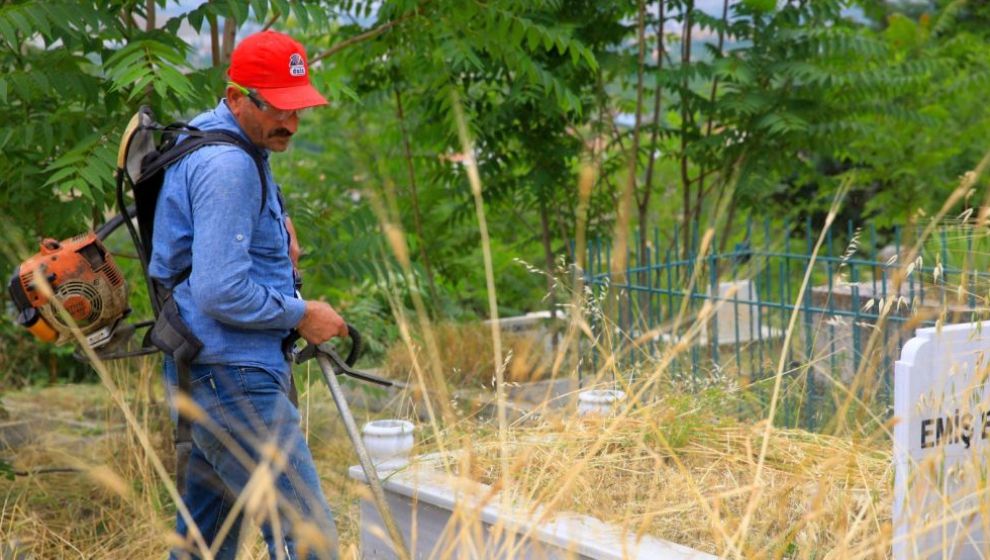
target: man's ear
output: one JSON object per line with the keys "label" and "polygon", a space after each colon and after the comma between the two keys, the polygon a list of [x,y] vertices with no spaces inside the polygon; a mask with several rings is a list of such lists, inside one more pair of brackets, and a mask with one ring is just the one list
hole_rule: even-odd
{"label": "man's ear", "polygon": [[228,86],[225,91],[225,96],[227,100],[228,107],[235,116],[239,116],[242,104],[246,96],[237,88],[232,86]]}

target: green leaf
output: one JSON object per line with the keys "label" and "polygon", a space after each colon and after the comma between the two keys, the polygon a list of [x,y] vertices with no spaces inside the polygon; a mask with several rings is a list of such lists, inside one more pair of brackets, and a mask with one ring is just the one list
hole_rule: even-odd
{"label": "green leaf", "polygon": [[14,137],[15,133],[15,129],[11,128],[0,134],[0,150],[4,149],[12,138]]}
{"label": "green leaf", "polygon": [[11,10],[8,14],[9,19],[15,24],[17,28],[24,36],[29,37],[35,33],[31,24],[24,15],[17,10]]}
{"label": "green leaf", "polygon": [[135,65],[129,68],[122,74],[114,77],[112,90],[117,91],[125,89],[129,87],[142,77],[146,80],[151,80],[152,78],[146,67]]}
{"label": "green leaf", "polygon": [[46,15],[39,6],[31,6],[32,9],[25,9],[26,16],[31,19],[35,26],[43,36],[50,37],[52,30]]}
{"label": "green leaf", "polygon": [[309,27],[311,18],[309,11],[306,4],[301,3],[297,4],[297,8],[295,11],[296,18],[298,19],[300,25],[304,28]]}
{"label": "green leaf", "polygon": [[145,50],[142,42],[138,41],[131,43],[124,47],[116,51],[109,57],[104,60],[105,67],[113,67],[129,65],[133,64],[137,60],[145,57]]}
{"label": "green leaf", "polygon": [[161,98],[167,97],[167,95],[170,89],[167,83],[161,80],[152,80],[152,86],[157,95]]}
{"label": "green leaf", "polygon": [[540,43],[540,39],[541,39],[539,31],[535,26],[529,26],[526,31],[526,43],[529,50],[535,50]]}
{"label": "green leaf", "polygon": [[[202,33],[204,21],[208,19],[204,10],[196,9],[189,12],[186,19],[189,23],[196,31]],[[172,32],[177,32],[177,28],[176,30]]]}
{"label": "green leaf", "polygon": [[242,24],[249,18],[249,5],[245,2],[232,2],[228,4],[231,14],[238,24]]}
{"label": "green leaf", "polygon": [[67,178],[76,175],[76,168],[72,166],[67,166],[59,169],[48,178],[42,186],[47,186],[53,184],[60,183]]}
{"label": "green leaf", "polygon": [[754,11],[762,13],[770,12],[776,8],[776,0],[743,0],[744,5]]}
{"label": "green leaf", "polygon": [[93,194],[91,189],[89,185],[86,181],[82,180],[77,180],[72,182],[72,188],[79,190],[82,196],[88,200],[93,201]]}
{"label": "green leaf", "polygon": [[150,75],[144,75],[137,80],[134,84],[130,94],[127,99],[132,100],[137,99],[145,94],[146,87],[154,81],[154,77]]}
{"label": "green leaf", "polygon": [[250,6],[254,13],[254,18],[259,21],[266,21],[269,9],[268,2],[265,0],[250,0]]}
{"label": "green leaf", "polygon": [[186,49],[184,44],[180,45],[172,45],[156,41],[149,42],[149,51],[157,58],[156,63],[160,64],[163,62],[167,62],[175,66],[184,66],[186,61],[186,57],[185,53]]}
{"label": "green leaf", "polygon": [[162,66],[158,69],[160,79],[167,84],[168,88],[172,90],[181,97],[185,98],[190,96],[192,89],[191,83],[187,77],[169,66]]}
{"label": "green leaf", "polygon": [[89,185],[98,188],[102,188],[103,182],[96,171],[89,166],[80,166],[77,170],[80,177]]}
{"label": "green leaf", "polygon": [[888,25],[883,33],[886,39],[897,48],[904,49],[916,48],[919,44],[920,36],[917,24],[911,19],[901,14],[895,13],[888,18]]}
{"label": "green leaf", "polygon": [[99,145],[96,150],[94,150],[93,155],[108,169],[112,169],[116,167],[116,147],[109,145]]}
{"label": "green leaf", "polygon": [[0,475],[10,481],[13,481],[15,478],[15,469],[12,464],[5,460],[0,459]]}
{"label": "green leaf", "polygon": [[85,160],[85,153],[87,150],[88,146],[84,145],[79,145],[74,148],[60,157],[47,168],[50,169],[56,169],[70,167]]}
{"label": "green leaf", "polygon": [[[544,50],[550,51],[557,46],[553,38],[548,34],[543,36],[542,42]],[[563,48],[560,48],[561,52],[563,51]]]}
{"label": "green leaf", "polygon": [[7,42],[8,44],[13,46],[19,44],[14,28],[6,21],[0,16],[0,33]]}
{"label": "green leaf", "polygon": [[[290,12],[290,3],[286,0],[272,0],[272,3],[275,7],[280,13],[282,17],[287,16]],[[297,9],[300,6],[296,3]]]}

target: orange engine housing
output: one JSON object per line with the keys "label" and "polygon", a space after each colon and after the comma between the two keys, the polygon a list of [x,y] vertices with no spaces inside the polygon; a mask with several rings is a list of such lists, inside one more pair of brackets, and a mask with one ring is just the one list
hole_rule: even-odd
{"label": "orange engine housing", "polygon": [[[7,288],[18,311],[17,321],[39,339],[60,344],[72,340],[72,324],[79,328],[91,347],[97,347],[109,340],[118,321],[129,313],[127,285],[120,270],[98,236],[92,232],[61,241],[43,239],[38,253],[25,261],[15,270]],[[63,309],[71,320],[67,320],[59,308]],[[51,291],[45,289],[46,282]]]}

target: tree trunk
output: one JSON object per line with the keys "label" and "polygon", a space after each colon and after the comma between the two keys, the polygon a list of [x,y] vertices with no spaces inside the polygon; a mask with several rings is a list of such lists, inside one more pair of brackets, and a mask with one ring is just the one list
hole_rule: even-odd
{"label": "tree trunk", "polygon": [[[628,163],[627,178],[619,203],[615,228],[615,236],[611,267],[611,275],[613,286],[626,284],[628,280],[626,273],[629,266],[629,224],[633,201],[636,192],[639,143],[643,93],[643,67],[645,55],[645,1],[641,0],[638,3],[637,34],[638,52],[636,110]],[[633,326],[622,319],[617,290],[610,290],[608,317],[614,317],[621,329]]]}
{"label": "tree trunk", "polygon": [[[706,170],[702,168],[699,171],[697,191],[697,197],[694,212],[696,222],[700,223],[702,217],[703,197],[704,199]],[[725,27],[728,21],[728,0],[723,0],[723,8],[721,21],[722,25],[718,32],[717,52],[720,57],[723,52]],[[713,81],[710,96],[710,101],[713,107],[717,94],[719,82],[717,76]],[[713,114],[708,114],[705,136],[710,138],[713,125]]]}
{"label": "tree trunk", "polygon": [[228,63],[235,45],[237,26],[236,22],[231,16],[224,19],[224,26],[222,52],[223,60],[224,63]]}
{"label": "tree trunk", "polygon": [[220,31],[218,27],[218,19],[215,14],[209,14],[211,48],[211,56],[212,66],[216,67],[220,66],[221,62],[220,37]]}
{"label": "tree trunk", "polygon": [[[684,257],[686,258],[690,253],[692,245],[692,230],[691,181],[689,175],[687,148],[688,141],[687,136],[691,118],[688,102],[689,87],[687,73],[684,72],[681,87],[680,99],[681,107],[681,154],[680,168],[683,193],[683,204],[682,213],[684,237]],[[682,71],[690,63],[691,53],[693,1],[686,3],[683,21],[682,43],[681,47],[682,53],[681,61]]]}
{"label": "tree trunk", "polygon": [[[146,31],[150,32],[155,29],[156,23],[156,7],[155,0],[146,0]],[[154,92],[153,85],[149,82],[144,89],[144,104],[152,105],[152,103]]]}
{"label": "tree trunk", "polygon": [[546,271],[546,279],[548,295],[549,307],[552,316],[554,316],[556,300],[554,291],[554,254],[552,246],[552,236],[550,228],[550,219],[546,200],[541,198],[540,203],[540,214],[542,241],[544,252]]}
{"label": "tree trunk", "polygon": [[562,205],[554,205],[554,212],[555,224],[557,228],[559,239],[565,240],[562,249],[566,258],[573,262],[574,258],[571,245],[565,241],[573,238],[567,227],[563,211]]}
{"label": "tree trunk", "polygon": [[146,0],[146,31],[153,31],[156,27],[156,7],[155,0]]}
{"label": "tree trunk", "polygon": [[421,211],[418,200],[418,192],[414,165],[408,135],[405,124],[405,117],[400,90],[396,85],[394,91],[396,102],[396,111],[399,122],[407,170],[409,178],[409,189],[413,212],[415,233],[417,237],[420,256],[426,273],[429,290],[434,303],[434,309],[439,311],[439,298],[431,263],[428,253],[425,248],[426,238],[423,231]]}
{"label": "tree trunk", "polygon": [[[736,207],[734,201],[731,199],[725,203],[728,207],[728,214],[721,235],[720,246],[719,250],[723,252],[726,250],[730,233],[731,233],[734,220]],[[734,191],[730,191],[723,194],[734,198]]]}
{"label": "tree trunk", "polygon": [[[664,53],[663,40],[664,2],[660,0],[658,4],[657,39],[657,71],[653,110],[653,118],[650,142],[650,151],[647,164],[643,194],[642,198],[637,201],[639,226],[640,230],[639,251],[640,256],[646,256],[648,249],[649,216],[648,212],[653,186],[654,170],[661,117],[662,101],[662,88],[660,84]],[[645,275],[640,283],[646,283]],[[648,270],[644,271],[644,275],[649,274]]]}

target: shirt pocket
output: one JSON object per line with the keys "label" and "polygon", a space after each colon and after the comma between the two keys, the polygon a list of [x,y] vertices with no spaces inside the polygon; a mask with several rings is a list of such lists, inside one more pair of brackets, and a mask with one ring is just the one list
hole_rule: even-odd
{"label": "shirt pocket", "polygon": [[253,232],[251,246],[253,251],[264,255],[287,254],[288,248],[284,227],[280,214],[270,207],[266,207],[259,216],[258,222]]}

